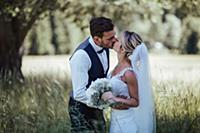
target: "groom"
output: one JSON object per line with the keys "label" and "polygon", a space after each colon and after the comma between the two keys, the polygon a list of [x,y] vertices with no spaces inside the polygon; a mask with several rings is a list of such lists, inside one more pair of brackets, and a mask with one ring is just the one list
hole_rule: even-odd
{"label": "groom", "polygon": [[103,117],[103,111],[95,108],[88,107],[86,104],[87,97],[85,91],[90,86],[91,82],[96,80],[98,78],[102,78],[106,77],[109,67],[109,48],[113,48],[113,46],[116,40],[115,35],[114,26],[111,19],[104,17],[97,17],[90,20],[90,36],[84,41],[79,45],[73,54],[70,59],[70,65],[72,78],[72,82],[73,90],[71,93],[69,101],[69,109],[68,107],[71,123],[71,132],[74,133],[86,132],[90,131],[96,133],[105,133],[105,121]]}

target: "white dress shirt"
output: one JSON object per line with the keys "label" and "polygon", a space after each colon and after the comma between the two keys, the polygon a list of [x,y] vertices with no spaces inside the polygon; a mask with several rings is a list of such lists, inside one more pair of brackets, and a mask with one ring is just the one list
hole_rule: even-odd
{"label": "white dress shirt", "polygon": [[[88,76],[88,71],[91,67],[91,61],[89,56],[86,51],[80,49],[76,51],[70,60],[71,76],[72,80],[73,94],[74,99],[83,103],[86,103],[87,98],[86,95],[85,91],[86,89],[86,85],[88,84],[89,74]],[[108,62],[106,52],[105,50],[100,54],[97,53],[97,54],[101,62],[104,69],[105,74],[108,67]],[[89,41],[92,46],[96,52],[102,49],[103,48],[95,44],[92,38],[93,37],[89,37]]]}

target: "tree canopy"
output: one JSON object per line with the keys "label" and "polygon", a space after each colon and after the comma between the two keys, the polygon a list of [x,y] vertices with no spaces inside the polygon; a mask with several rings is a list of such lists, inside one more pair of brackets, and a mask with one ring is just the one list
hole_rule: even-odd
{"label": "tree canopy", "polygon": [[[77,0],[23,0],[25,1],[17,0],[1,0],[0,3],[0,76],[5,77],[8,75],[16,75],[13,77],[23,77],[21,70],[21,64],[23,52],[21,48],[25,38],[35,22],[41,18],[47,17],[45,16],[50,14],[51,20],[55,19],[51,12],[59,10],[64,17],[75,23],[82,30],[88,27],[88,22],[91,17],[98,16],[106,16],[112,18],[116,24],[119,30],[126,29],[128,25],[139,18],[141,20],[148,20],[152,23],[151,29],[157,32],[150,33],[150,37],[156,37],[161,40],[157,34],[156,34],[159,30],[160,17],[165,13],[164,11],[172,12],[174,14],[183,21],[183,20],[189,16],[200,17],[200,0],[83,0],[85,1]],[[52,20],[51,27],[56,27]],[[56,42],[56,38],[54,38],[53,42]],[[138,17],[133,18],[134,15]],[[57,48],[56,44],[54,48]],[[198,37],[198,32],[196,36]]]}

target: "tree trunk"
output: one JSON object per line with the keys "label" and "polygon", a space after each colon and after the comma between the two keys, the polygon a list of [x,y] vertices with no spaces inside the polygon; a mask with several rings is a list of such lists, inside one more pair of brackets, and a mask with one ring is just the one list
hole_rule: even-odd
{"label": "tree trunk", "polygon": [[53,45],[55,52],[55,54],[60,54],[59,46],[58,41],[58,39],[56,31],[56,24],[55,20],[56,22],[55,18],[54,13],[53,11],[50,11],[50,23],[52,35],[51,40],[51,44]]}
{"label": "tree trunk", "polygon": [[7,21],[5,21],[4,17],[1,16],[0,19],[0,80],[4,82],[8,82],[11,83],[16,80],[22,82],[24,79],[24,77],[21,70],[22,60],[22,51],[19,50],[21,50],[22,40],[23,40],[20,35],[21,32],[20,31],[16,31],[16,27],[20,26],[19,24],[18,26],[15,20]]}
{"label": "tree trunk", "polygon": [[[24,81],[24,77],[21,70],[22,61],[22,57],[23,53],[21,49],[22,49],[22,45],[25,38],[28,32],[31,28],[34,23],[38,18],[40,14],[41,14],[47,10],[52,6],[54,7],[54,6],[58,4],[56,0],[37,0],[30,4],[26,2],[7,3],[6,5],[6,2],[1,3],[2,7],[0,14],[0,81]],[[32,7],[30,13],[24,11],[17,12],[11,10],[19,7],[20,9],[24,9],[27,7]],[[17,14],[14,14],[10,12],[7,13],[8,10],[13,12]]]}
{"label": "tree trunk", "polygon": [[190,54],[197,54],[198,52],[198,47],[197,46],[199,38],[198,40],[199,37],[197,36],[199,36],[198,33],[193,31],[188,38],[186,48],[187,53]]}
{"label": "tree trunk", "polygon": [[37,55],[39,52],[38,53],[39,49],[38,38],[37,34],[36,27],[33,27],[33,29],[30,36],[31,46],[29,50],[29,55]]}

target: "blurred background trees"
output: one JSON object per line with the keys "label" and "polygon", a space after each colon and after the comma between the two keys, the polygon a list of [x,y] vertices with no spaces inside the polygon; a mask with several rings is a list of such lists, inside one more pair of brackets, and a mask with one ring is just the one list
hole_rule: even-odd
{"label": "blurred background trees", "polygon": [[127,29],[135,31],[139,33],[143,38],[153,52],[163,53],[163,51],[168,52],[172,52],[188,54],[198,54],[199,44],[199,37],[200,29],[198,28],[200,23],[199,20],[200,13],[198,5],[200,0],[182,1],[184,0],[142,0],[138,1],[134,0],[98,0],[92,1],[88,0],[84,1],[72,0],[68,7],[63,8],[60,10],[56,10],[50,11],[44,19],[40,20],[34,25],[37,36],[36,43],[31,41],[33,29],[27,37],[25,45],[25,54],[31,54],[35,52],[31,51],[33,47],[37,48],[37,54],[64,54],[72,52],[75,47],[89,34],[88,27],[88,23],[92,16],[106,16],[112,18],[114,22],[119,33],[123,30]]}
{"label": "blurred background trees", "polygon": [[174,52],[182,54],[198,54],[200,46],[199,38],[200,32],[200,10],[199,8],[200,0],[133,0],[86,0],[82,1],[78,0],[28,0],[24,1],[16,0],[2,0],[0,3],[0,74],[2,79],[7,79],[10,75],[18,79],[23,79],[23,75],[21,71],[21,62],[23,54],[34,55],[63,54],[71,53],[78,44],[89,34],[88,23],[91,18],[95,16],[106,16],[112,18],[119,34],[123,30],[132,30],[140,34],[152,52],[162,53],[167,52],[167,53]]}

